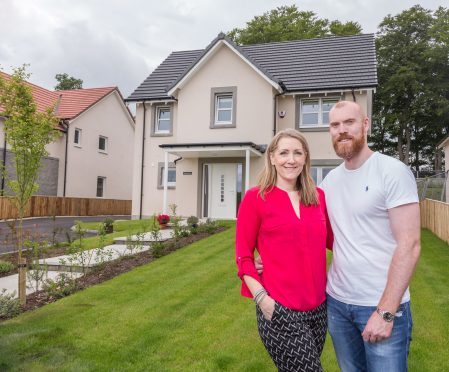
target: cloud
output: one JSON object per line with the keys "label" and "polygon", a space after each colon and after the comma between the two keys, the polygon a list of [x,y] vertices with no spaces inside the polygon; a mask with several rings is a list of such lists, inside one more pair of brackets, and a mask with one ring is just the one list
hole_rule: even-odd
{"label": "cloud", "polygon": [[[84,80],[84,87],[105,86],[118,86],[126,98],[173,50],[203,49],[222,31],[226,32],[236,27],[242,27],[255,16],[282,5],[297,4],[300,10],[313,10],[319,17],[344,21],[357,21],[362,25],[364,32],[375,32],[378,24],[388,13],[395,14],[414,5],[415,0],[405,0],[398,2],[387,0],[370,1],[366,0],[304,0],[300,2],[276,0],[245,1],[239,0],[218,1],[202,0],[167,0],[163,1],[123,0],[77,0],[23,0],[19,2],[0,0],[0,25],[5,32],[0,33],[0,65],[9,73],[12,67],[30,63],[31,81],[48,88],[53,88],[56,83],[54,76],[58,73],[65,73]],[[435,9],[438,5],[436,0],[420,1],[425,8]]]}

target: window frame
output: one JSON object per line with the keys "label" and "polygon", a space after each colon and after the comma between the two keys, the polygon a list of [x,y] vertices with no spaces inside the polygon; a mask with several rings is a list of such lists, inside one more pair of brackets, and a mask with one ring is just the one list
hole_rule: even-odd
{"label": "window frame", "polygon": [[[153,110],[151,118],[152,123],[151,124],[151,136],[156,137],[173,136],[173,104],[153,104]],[[159,112],[162,110],[168,110],[170,117],[168,121],[169,125],[169,130],[159,130]]]}
{"label": "window frame", "polygon": [[[232,125],[233,105],[233,98],[232,94],[228,94],[225,93],[221,94],[216,94],[215,99],[215,120],[214,124],[215,126],[220,125]],[[223,121],[219,120],[219,115],[220,111],[230,111],[230,120]],[[220,108],[220,100],[223,99],[230,99],[231,103],[231,107],[229,108]]]}
{"label": "window frame", "polygon": [[[101,153],[108,153],[108,137],[101,135],[99,135],[98,147],[98,151]],[[101,149],[100,146],[100,140],[103,139],[105,140],[105,149]]]}
{"label": "window frame", "polygon": [[[82,129],[78,128],[75,128],[74,131],[74,135],[73,142],[74,146],[78,147],[82,147]],[[76,133],[78,133],[78,142],[76,142]]]}
{"label": "window frame", "polygon": [[326,177],[323,177],[323,171],[325,168],[330,170],[328,171],[330,171],[336,168],[338,166],[336,165],[311,165],[311,169],[310,174],[313,180],[313,176],[312,173],[313,173],[312,169],[317,169],[317,175],[316,186],[320,186],[319,185],[323,180]]}
{"label": "window frame", "polygon": [[[99,198],[104,198],[106,193],[106,181],[107,177],[101,176],[97,176],[96,194],[96,197]],[[98,189],[99,183],[97,182],[101,179],[103,180],[102,187],[102,195],[100,196],[98,195],[99,187]]]}
{"label": "window frame", "polygon": [[[229,87],[215,87],[211,88],[210,120],[210,129],[223,128],[235,128],[236,126],[237,97],[237,86],[231,86]],[[219,111],[230,111],[231,115],[231,121],[218,121]],[[231,108],[219,108],[220,98],[224,98],[231,99]]]}
{"label": "window frame", "polygon": [[[329,111],[323,111],[323,102],[328,101],[335,101],[334,104],[341,100],[341,96],[327,96],[325,97],[314,97],[300,98],[298,108],[299,106],[299,113],[298,128],[301,130],[320,130],[329,128],[329,123],[323,123],[323,113],[329,113]],[[314,124],[303,124],[303,114],[304,116],[303,103],[306,102],[310,102],[313,101],[318,101],[318,111],[314,112],[318,114],[318,123]]]}
{"label": "window frame", "polygon": [[[157,189],[162,189],[164,188],[163,183],[163,175],[165,163],[163,162],[159,162],[158,165]],[[176,164],[172,162],[168,162],[168,169],[170,173],[170,170],[175,171],[175,182],[168,182],[167,187],[169,189],[175,189],[176,187]]]}

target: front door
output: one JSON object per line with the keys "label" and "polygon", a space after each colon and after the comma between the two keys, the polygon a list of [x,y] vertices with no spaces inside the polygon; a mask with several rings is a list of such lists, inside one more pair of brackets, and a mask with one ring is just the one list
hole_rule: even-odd
{"label": "front door", "polygon": [[206,164],[207,170],[204,174],[208,181],[204,183],[207,188],[205,197],[207,198],[206,204],[209,218],[233,219],[236,217],[237,175],[237,164],[222,163],[224,164],[217,163],[219,164]]}

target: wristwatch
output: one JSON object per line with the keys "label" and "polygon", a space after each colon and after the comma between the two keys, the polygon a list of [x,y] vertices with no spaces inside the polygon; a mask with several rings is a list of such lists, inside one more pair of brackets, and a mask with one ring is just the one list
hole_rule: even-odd
{"label": "wristwatch", "polygon": [[377,308],[376,311],[382,318],[384,321],[388,322],[392,322],[394,319],[394,314],[393,314],[390,312]]}

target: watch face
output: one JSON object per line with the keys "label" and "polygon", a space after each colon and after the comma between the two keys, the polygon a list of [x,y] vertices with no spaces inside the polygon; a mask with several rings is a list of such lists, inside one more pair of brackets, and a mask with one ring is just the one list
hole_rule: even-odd
{"label": "watch face", "polygon": [[376,309],[377,313],[387,322],[392,322],[394,319],[394,314],[391,313],[387,311],[382,311],[384,310]]}
{"label": "watch face", "polygon": [[394,320],[394,315],[392,313],[388,312],[384,312],[383,316],[384,320],[387,320],[385,321],[390,322]]}

